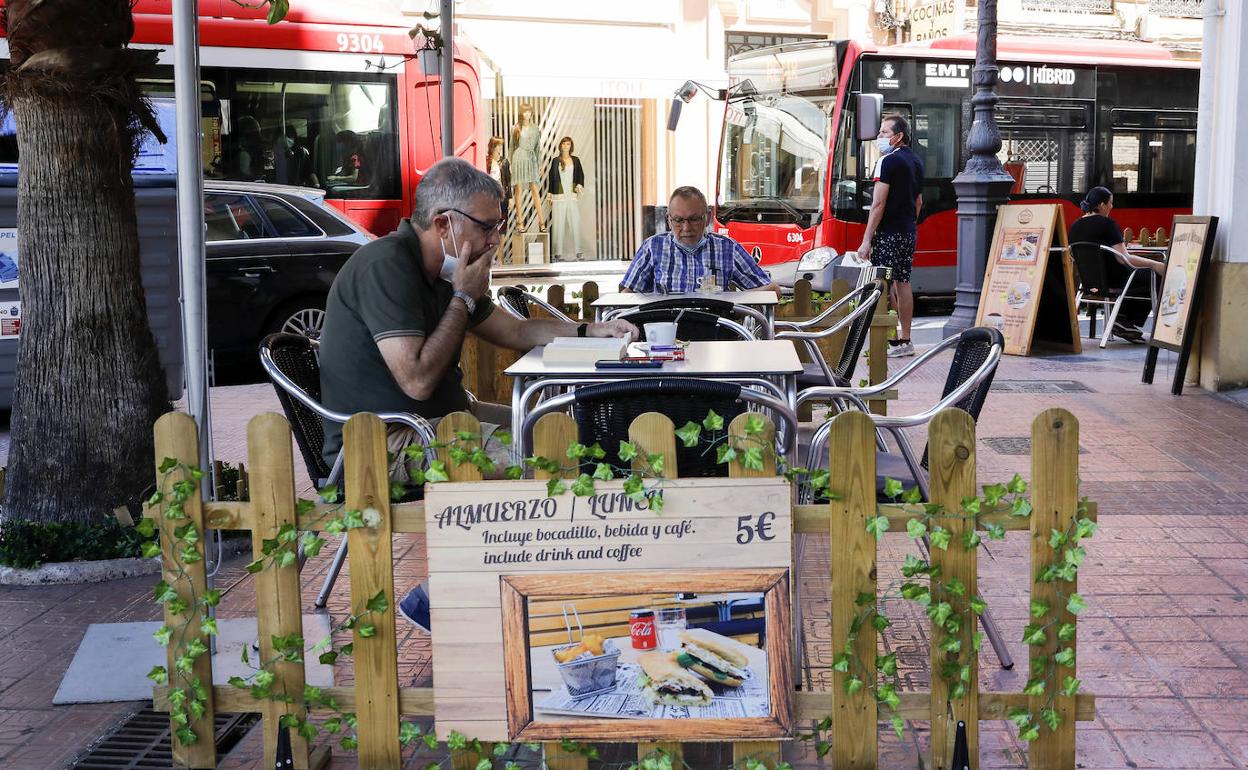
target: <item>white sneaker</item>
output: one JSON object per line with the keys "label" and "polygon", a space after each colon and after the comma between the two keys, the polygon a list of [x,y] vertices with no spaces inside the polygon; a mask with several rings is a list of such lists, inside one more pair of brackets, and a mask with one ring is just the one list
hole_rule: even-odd
{"label": "white sneaker", "polygon": [[887,351],[887,358],[911,357],[915,355],[915,351],[912,342],[908,341],[897,345],[890,346]]}

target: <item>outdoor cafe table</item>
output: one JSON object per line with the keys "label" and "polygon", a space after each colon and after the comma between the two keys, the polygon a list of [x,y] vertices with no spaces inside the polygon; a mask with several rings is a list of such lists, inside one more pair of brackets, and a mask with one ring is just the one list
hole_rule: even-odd
{"label": "outdoor cafe table", "polygon": [[769,290],[747,290],[741,291],[680,293],[672,294],[612,293],[602,295],[591,303],[595,311],[595,320],[602,320],[603,315],[610,310],[628,308],[635,308],[649,303],[673,299],[695,299],[724,301],[753,308],[763,313],[767,320],[769,328],[774,326],[775,308],[779,301],[777,293]]}
{"label": "outdoor cafe table", "polygon": [[[760,385],[778,395],[792,408],[796,408],[797,375],[804,370],[792,342],[785,340],[725,341],[695,341],[688,344],[684,361],[664,361],[662,368],[635,368],[597,369],[592,362],[580,364],[547,364],[542,361],[542,346],[534,348],[506,369],[505,373],[513,378],[512,411],[512,429],[520,436],[529,402],[546,387],[584,385],[643,377],[686,377]],[[631,345],[629,354],[636,354]]]}

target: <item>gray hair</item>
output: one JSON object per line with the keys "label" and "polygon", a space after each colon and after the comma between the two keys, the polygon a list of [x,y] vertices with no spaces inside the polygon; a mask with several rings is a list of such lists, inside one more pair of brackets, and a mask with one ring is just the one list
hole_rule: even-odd
{"label": "gray hair", "polygon": [[452,208],[465,208],[471,199],[482,192],[500,201],[504,195],[502,189],[497,181],[465,160],[458,158],[446,158],[432,165],[420,181],[417,187],[412,220],[416,227],[423,230],[431,228],[433,217]]}
{"label": "gray hair", "polygon": [[680,198],[688,200],[698,200],[704,208],[710,208],[705,195],[697,187],[691,186],[682,186],[675,189],[671,194],[669,198],[669,206],[671,201]]}

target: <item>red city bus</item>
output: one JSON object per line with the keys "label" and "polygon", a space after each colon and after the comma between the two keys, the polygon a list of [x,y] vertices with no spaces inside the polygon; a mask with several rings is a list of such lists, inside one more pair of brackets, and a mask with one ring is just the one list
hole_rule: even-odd
{"label": "red city bus", "polygon": [[[879,157],[873,141],[860,141],[857,114],[860,95],[882,95],[885,113],[900,113],[912,124],[912,147],[927,167],[913,278],[916,293],[951,294],[955,283],[957,223],[953,178],[966,166],[975,39],[961,36],[879,49],[852,41],[824,41],[760,49],[734,57],[728,64],[730,79],[721,145],[715,228],[743,244],[783,286],[808,277],[819,291],[828,289],[839,256],[860,246],[871,198],[872,174]],[[1080,214],[1076,202],[1094,185],[1115,191],[1114,219],[1125,229],[1169,227],[1172,215],[1191,213],[1199,63],[1175,60],[1160,46],[1138,42],[1001,37],[998,44],[1000,78],[996,116],[1003,140],[1000,158],[1015,180],[1010,199],[1063,203],[1068,224]],[[877,127],[864,127],[873,138]]]}
{"label": "red city bus", "polygon": [[[416,22],[401,15],[397,6],[375,0],[300,0],[292,4],[287,18],[276,26],[265,23],[265,8],[251,8],[231,0],[199,1],[205,178],[270,182],[321,187],[329,202],[375,234],[389,233],[413,209],[415,189],[424,170],[441,157],[439,72],[424,73],[408,32]],[[462,40],[455,43],[455,154],[483,167],[488,130],[481,106],[479,64],[474,48]],[[158,72],[142,79],[146,93],[154,97],[173,97],[171,0],[138,0],[133,5],[135,47],[163,47]],[[7,40],[0,39],[0,58],[8,59]]]}

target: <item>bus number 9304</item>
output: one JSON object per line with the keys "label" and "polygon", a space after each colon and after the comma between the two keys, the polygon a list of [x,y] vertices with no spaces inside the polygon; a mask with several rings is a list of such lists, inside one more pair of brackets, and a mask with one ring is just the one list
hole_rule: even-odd
{"label": "bus number 9304", "polygon": [[338,51],[343,52],[384,53],[384,44],[381,36],[377,34],[337,33],[337,39]]}

